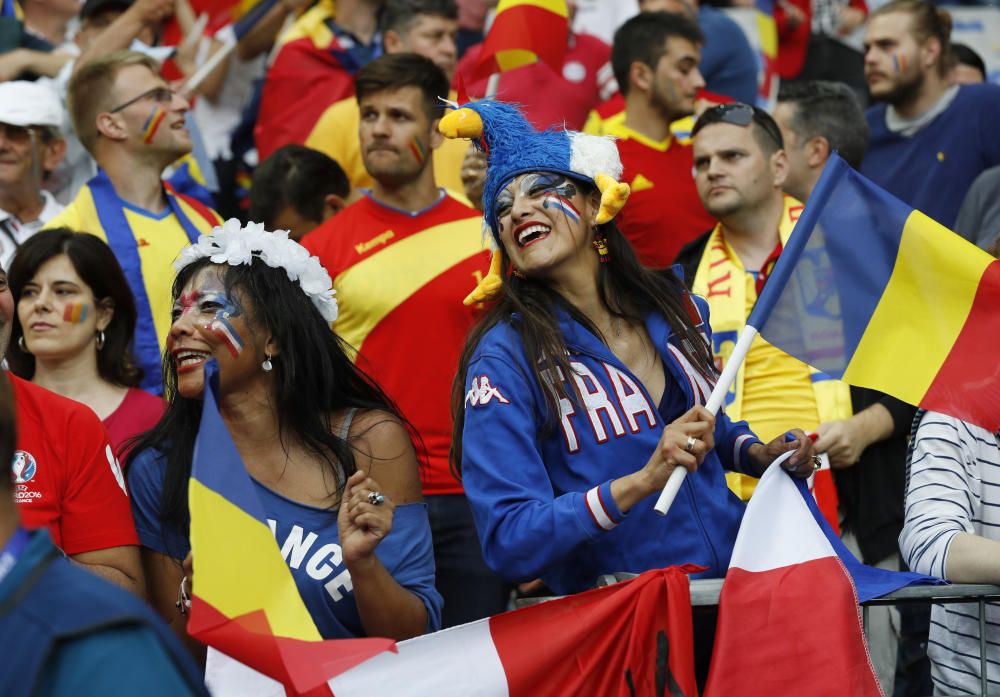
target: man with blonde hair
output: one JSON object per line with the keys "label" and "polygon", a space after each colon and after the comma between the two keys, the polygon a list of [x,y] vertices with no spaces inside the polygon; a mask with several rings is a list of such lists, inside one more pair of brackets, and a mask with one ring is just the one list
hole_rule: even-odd
{"label": "man with blonde hair", "polygon": [[69,82],[68,102],[71,119],[79,140],[98,163],[99,171],[62,213],[50,222],[48,227],[64,226],[93,233],[105,240],[114,251],[135,296],[139,314],[134,343],[135,362],[144,370],[143,389],[161,392],[160,354],[171,323],[171,287],[174,275],[172,263],[181,249],[222,221],[216,213],[195,200],[177,193],[161,180],[163,170],[191,150],[192,144],[184,120],[190,104],[167,86],[154,59],[137,52],[124,51],[109,54],[84,65]]}

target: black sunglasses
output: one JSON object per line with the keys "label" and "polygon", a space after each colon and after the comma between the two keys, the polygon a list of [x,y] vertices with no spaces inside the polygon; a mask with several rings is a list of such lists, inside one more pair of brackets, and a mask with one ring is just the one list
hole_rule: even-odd
{"label": "black sunglasses", "polygon": [[782,135],[777,125],[769,115],[765,112],[745,103],[736,102],[717,105],[707,110],[698,118],[692,131],[692,136],[696,135],[705,126],[716,123],[725,123],[742,127],[746,127],[755,122],[763,129],[780,148],[784,147]]}
{"label": "black sunglasses", "polygon": [[169,88],[161,86],[149,90],[133,98],[110,110],[108,113],[116,113],[144,99],[151,98],[155,101],[164,104],[170,103],[173,99],[175,92]]}

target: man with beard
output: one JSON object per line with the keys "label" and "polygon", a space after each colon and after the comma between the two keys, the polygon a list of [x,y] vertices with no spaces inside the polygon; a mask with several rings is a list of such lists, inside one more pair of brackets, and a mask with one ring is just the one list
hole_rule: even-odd
{"label": "man with beard", "polygon": [[397,53],[376,58],[357,73],[356,91],[360,114],[359,138],[364,165],[375,183],[361,198],[307,235],[301,242],[331,272],[341,311],[333,330],[358,352],[357,363],[384,388],[421,437],[417,448],[426,458],[420,474],[433,536],[437,588],[445,600],[442,621],[444,628],[503,611],[508,591],[506,584],[485,566],[471,513],[461,485],[448,465],[451,440],[450,389],[464,341],[480,310],[462,305],[462,299],[488,269],[489,257],[482,244],[480,214],[436,185],[432,152],[444,139],[437,129],[450,85],[442,70],[431,59],[412,53]]}
{"label": "man with beard", "polygon": [[[388,0],[381,14],[380,29],[385,54],[416,53],[430,59],[443,70],[450,82],[455,70],[456,56],[455,36],[458,30],[458,10],[453,0]],[[344,168],[352,188],[370,188],[373,182],[365,167],[358,138],[359,111],[357,101],[353,94],[328,107],[319,118],[304,144],[327,155]],[[469,144],[460,140],[446,140],[433,154],[437,185],[460,193],[463,187],[460,175],[461,164]]]}
{"label": "man with beard", "polygon": [[1000,86],[989,84],[953,85],[949,82],[951,17],[925,0],[893,0],[872,13],[865,37],[865,75],[873,99],[882,103],[867,111],[871,142],[861,172],[897,197],[948,227],[954,226],[960,206],[972,182],[984,170],[1000,163],[1000,138],[993,123],[1000,112]]}
{"label": "man with beard", "polygon": [[671,133],[670,123],[694,113],[697,94],[706,85],[699,70],[703,35],[695,22],[687,17],[661,12],[640,13],[629,20],[616,32],[612,52],[612,67],[625,101],[624,121],[605,132],[618,138],[618,147],[624,169],[622,179],[632,187],[629,204],[618,217],[619,228],[635,249],[641,261],[648,266],[658,268],[668,267],[681,247],[712,227],[715,221],[702,207],[691,174],[692,161],[691,146]]}
{"label": "man with beard", "polygon": [[145,372],[141,388],[158,393],[162,391],[160,353],[171,325],[173,262],[181,249],[222,221],[216,213],[195,200],[175,192],[160,179],[167,166],[191,151],[192,143],[184,122],[189,103],[170,88],[159,74],[159,64],[141,53],[125,51],[108,54],[83,66],[69,81],[68,105],[75,132],[100,169],[63,212],[48,223],[47,228],[62,227],[90,232],[108,243],[120,263],[136,299],[139,314],[133,349],[137,365]]}

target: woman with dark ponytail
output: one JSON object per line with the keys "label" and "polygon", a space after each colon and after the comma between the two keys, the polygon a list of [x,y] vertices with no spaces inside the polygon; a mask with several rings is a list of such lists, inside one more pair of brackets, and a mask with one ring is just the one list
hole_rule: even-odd
{"label": "woman with dark ponytail", "polygon": [[[744,506],[726,486],[723,468],[759,475],[779,455],[798,446],[789,467],[804,477],[813,470],[810,441],[761,443],[744,423],[732,423],[724,414],[714,417],[704,407],[717,375],[710,354],[706,302],[688,294],[673,272],[645,269],[611,218],[624,203],[628,188],[614,181],[622,170],[612,143],[580,134],[540,133],[537,141],[566,135],[571,143],[570,158],[546,160],[546,145],[524,136],[506,141],[517,153],[505,153],[505,138],[489,137],[491,106],[478,102],[443,119],[441,131],[468,135],[469,110],[480,112],[484,131],[479,142],[488,150],[489,166],[484,193],[485,218],[498,248],[499,298],[467,340],[454,389],[454,457],[475,515],[486,561],[498,572],[515,581],[542,578],[555,593],[572,593],[592,587],[601,573],[636,572],[688,562],[706,567],[703,576],[724,576]],[[653,513],[655,498],[676,466],[691,472],[666,518]]]}

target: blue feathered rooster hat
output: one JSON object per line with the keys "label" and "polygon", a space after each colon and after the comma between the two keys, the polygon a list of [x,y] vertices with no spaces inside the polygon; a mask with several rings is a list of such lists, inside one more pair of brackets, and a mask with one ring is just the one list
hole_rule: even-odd
{"label": "blue feathered rooster hat", "polygon": [[485,99],[463,105],[452,104],[452,109],[440,120],[439,129],[446,138],[470,138],[487,156],[487,172],[483,191],[484,225],[489,229],[495,248],[489,273],[465,300],[466,305],[493,298],[501,288],[501,274],[499,226],[495,211],[495,202],[498,195],[515,177],[528,172],[554,172],[595,185],[601,193],[601,205],[595,223],[602,224],[611,220],[625,204],[629,194],[629,185],[619,182],[622,172],[622,164],[613,138],[591,135],[563,129],[536,130],[516,106],[493,99]]}
{"label": "blue feathered rooster hat", "polygon": [[628,185],[618,183],[623,167],[614,140],[608,137],[595,136],[573,131],[552,129],[541,131],[535,129],[516,106],[492,99],[485,99],[456,107],[442,118],[438,129],[448,138],[470,138],[487,156],[488,165],[483,196],[485,222],[499,246],[499,227],[494,208],[496,197],[516,176],[529,172],[554,172],[595,185],[602,192],[602,213],[598,217],[598,224],[609,221],[624,204],[628,194]]}

